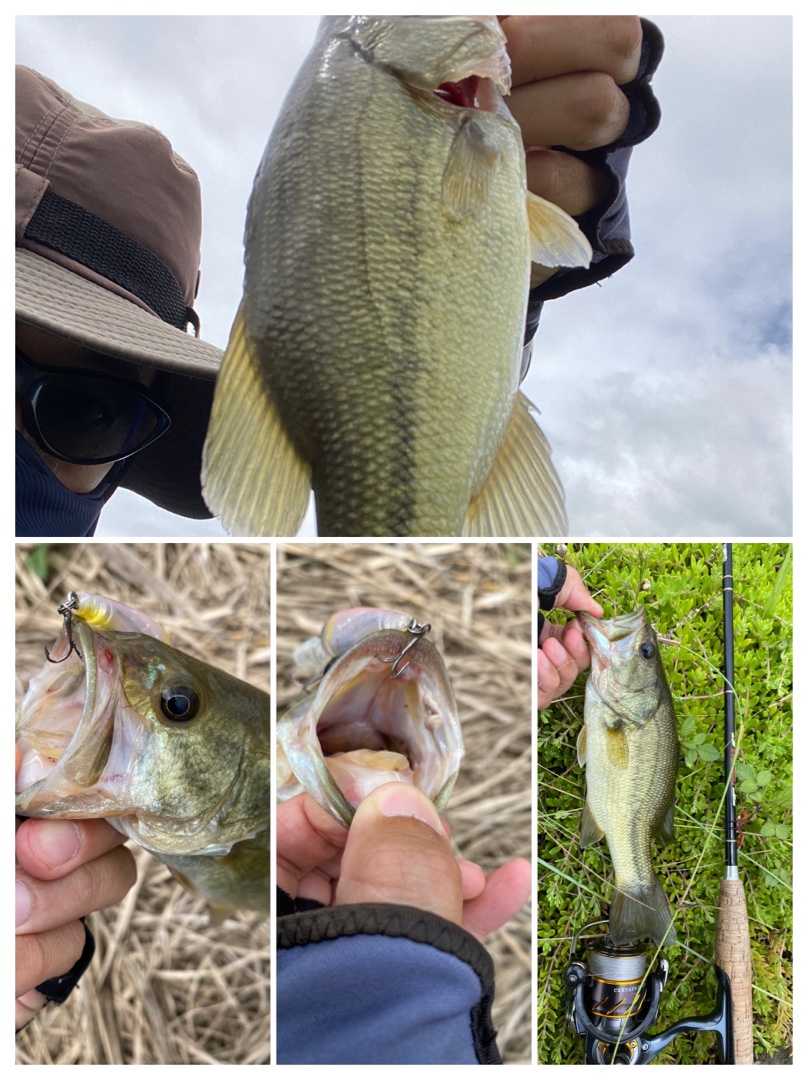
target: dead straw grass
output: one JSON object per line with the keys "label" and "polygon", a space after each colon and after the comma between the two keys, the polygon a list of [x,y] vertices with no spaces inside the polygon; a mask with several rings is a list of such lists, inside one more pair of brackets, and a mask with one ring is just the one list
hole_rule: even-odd
{"label": "dead straw grass", "polygon": [[[214,1063],[264,1063],[269,1061],[269,970],[268,925],[260,916],[245,914],[226,919],[221,926],[210,925],[203,902],[188,895],[158,861],[138,850],[138,882],[119,906],[91,916],[98,952],[89,970],[65,1006],[49,1006],[18,1037],[18,1062],[81,1064],[136,1063],[185,1064]],[[48,573],[45,583],[30,567],[31,544],[17,547],[17,695],[43,661],[42,646],[52,642],[60,623],[55,609],[70,590],[99,592],[152,614],[172,635],[173,644],[259,686],[269,689],[268,550],[257,545],[203,544],[48,545]]]}
{"label": "dead straw grass", "polygon": [[[287,545],[278,548],[277,626],[279,711],[300,692],[291,675],[291,652],[302,639],[318,632],[328,615],[344,607],[363,605],[397,608],[432,624],[432,636],[446,660],[458,700],[467,752],[448,815],[460,853],[489,870],[513,856],[531,857],[531,578],[528,545],[467,544]],[[528,908],[486,943],[495,960],[497,989],[494,1018],[503,1057],[510,1062],[530,1062],[531,996],[531,955],[530,916]]]}

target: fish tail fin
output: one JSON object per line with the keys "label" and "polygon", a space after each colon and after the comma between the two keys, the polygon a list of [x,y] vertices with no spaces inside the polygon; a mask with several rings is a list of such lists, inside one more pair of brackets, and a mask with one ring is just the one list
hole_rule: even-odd
{"label": "fish tail fin", "polygon": [[211,417],[203,453],[202,478],[204,499],[231,534],[250,536],[295,535],[306,511],[310,487],[310,468],[297,452],[270,397],[245,329],[243,314],[239,307],[233,326],[216,387]]}
{"label": "fish tail fin", "polygon": [[627,945],[650,939],[657,944],[673,944],[676,940],[676,934],[668,901],[656,877],[649,884],[618,886],[610,908],[609,923],[609,937],[615,946]]}
{"label": "fish tail fin", "polygon": [[573,218],[554,203],[528,192],[527,197],[527,208],[532,262],[547,268],[566,267],[589,267],[593,254],[590,243]]}
{"label": "fish tail fin", "polygon": [[516,395],[511,419],[493,465],[480,490],[471,500],[464,522],[463,534],[469,536],[509,536],[566,535],[567,521],[562,487],[552,462],[550,447],[534,417],[535,408],[522,392]]}

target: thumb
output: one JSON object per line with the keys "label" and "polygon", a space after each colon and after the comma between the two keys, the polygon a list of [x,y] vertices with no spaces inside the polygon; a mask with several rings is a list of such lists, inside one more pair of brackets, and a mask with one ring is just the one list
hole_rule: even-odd
{"label": "thumb", "polygon": [[342,857],[340,878],[336,891],[336,904],[375,902],[404,904],[432,912],[458,924],[462,924],[463,899],[460,870],[437,811],[429,799],[410,784],[395,782],[378,787],[358,806]]}

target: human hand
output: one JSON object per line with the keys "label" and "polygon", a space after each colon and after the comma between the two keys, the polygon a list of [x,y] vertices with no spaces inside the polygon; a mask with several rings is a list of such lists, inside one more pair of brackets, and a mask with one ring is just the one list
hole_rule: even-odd
{"label": "human hand", "polygon": [[454,856],[444,824],[429,799],[409,784],[395,783],[380,786],[360,804],[349,831],[307,795],[299,795],[279,805],[277,821],[278,883],[291,897],[304,897],[326,905],[375,902],[403,904],[430,911],[458,924],[481,939],[509,921],[530,897],[531,867],[525,859],[510,860],[487,877],[478,865]]}
{"label": "human hand", "polygon": [[[574,619],[563,625],[545,622],[540,633],[538,660],[539,710],[545,708],[569,689],[579,674],[590,666],[589,648],[576,620]],[[567,565],[566,577],[555,603],[555,609],[563,608],[571,612],[586,611],[598,618],[602,617],[603,609],[593,598],[584,584],[580,574],[574,567]]]}
{"label": "human hand", "polygon": [[28,819],[19,826],[16,835],[16,951],[15,1029],[20,1030],[48,1001],[36,988],[42,982],[68,973],[81,957],[85,941],[85,929],[80,919],[91,912],[118,903],[134,883],[137,874],[132,853],[122,845],[125,838],[103,820],[65,821]]}
{"label": "human hand", "polygon": [[527,178],[530,191],[554,203],[575,217],[592,209],[606,197],[609,182],[603,170],[572,155],[550,147],[563,146],[580,152],[610,145],[622,135],[629,121],[629,101],[620,88],[638,76],[643,34],[640,18],[631,16],[511,16],[500,17],[512,64],[512,91],[506,102],[521,128],[527,154]]}

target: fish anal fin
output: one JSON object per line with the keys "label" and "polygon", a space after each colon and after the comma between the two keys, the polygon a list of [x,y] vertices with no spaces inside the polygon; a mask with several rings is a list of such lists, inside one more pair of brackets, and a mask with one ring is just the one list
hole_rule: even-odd
{"label": "fish anal fin", "polygon": [[592,249],[590,243],[573,218],[554,203],[528,192],[527,197],[527,208],[532,262],[546,268],[563,267],[588,267],[592,259]]}
{"label": "fish anal fin", "polygon": [[202,473],[203,495],[208,506],[232,534],[250,536],[291,536],[296,534],[307,508],[310,488],[310,467],[297,452],[270,397],[245,330],[243,311],[241,307],[236,316],[217,383],[209,426],[204,448]]}
{"label": "fish anal fin", "polygon": [[590,808],[588,803],[584,803],[581,821],[581,833],[580,838],[581,846],[584,848],[600,841],[605,835],[604,830],[600,828]]}
{"label": "fish anal fin", "polygon": [[562,536],[567,534],[567,523],[562,486],[552,463],[550,448],[533,415],[534,407],[520,391],[515,397],[511,418],[493,464],[480,489],[471,499],[464,522],[463,536]]}

